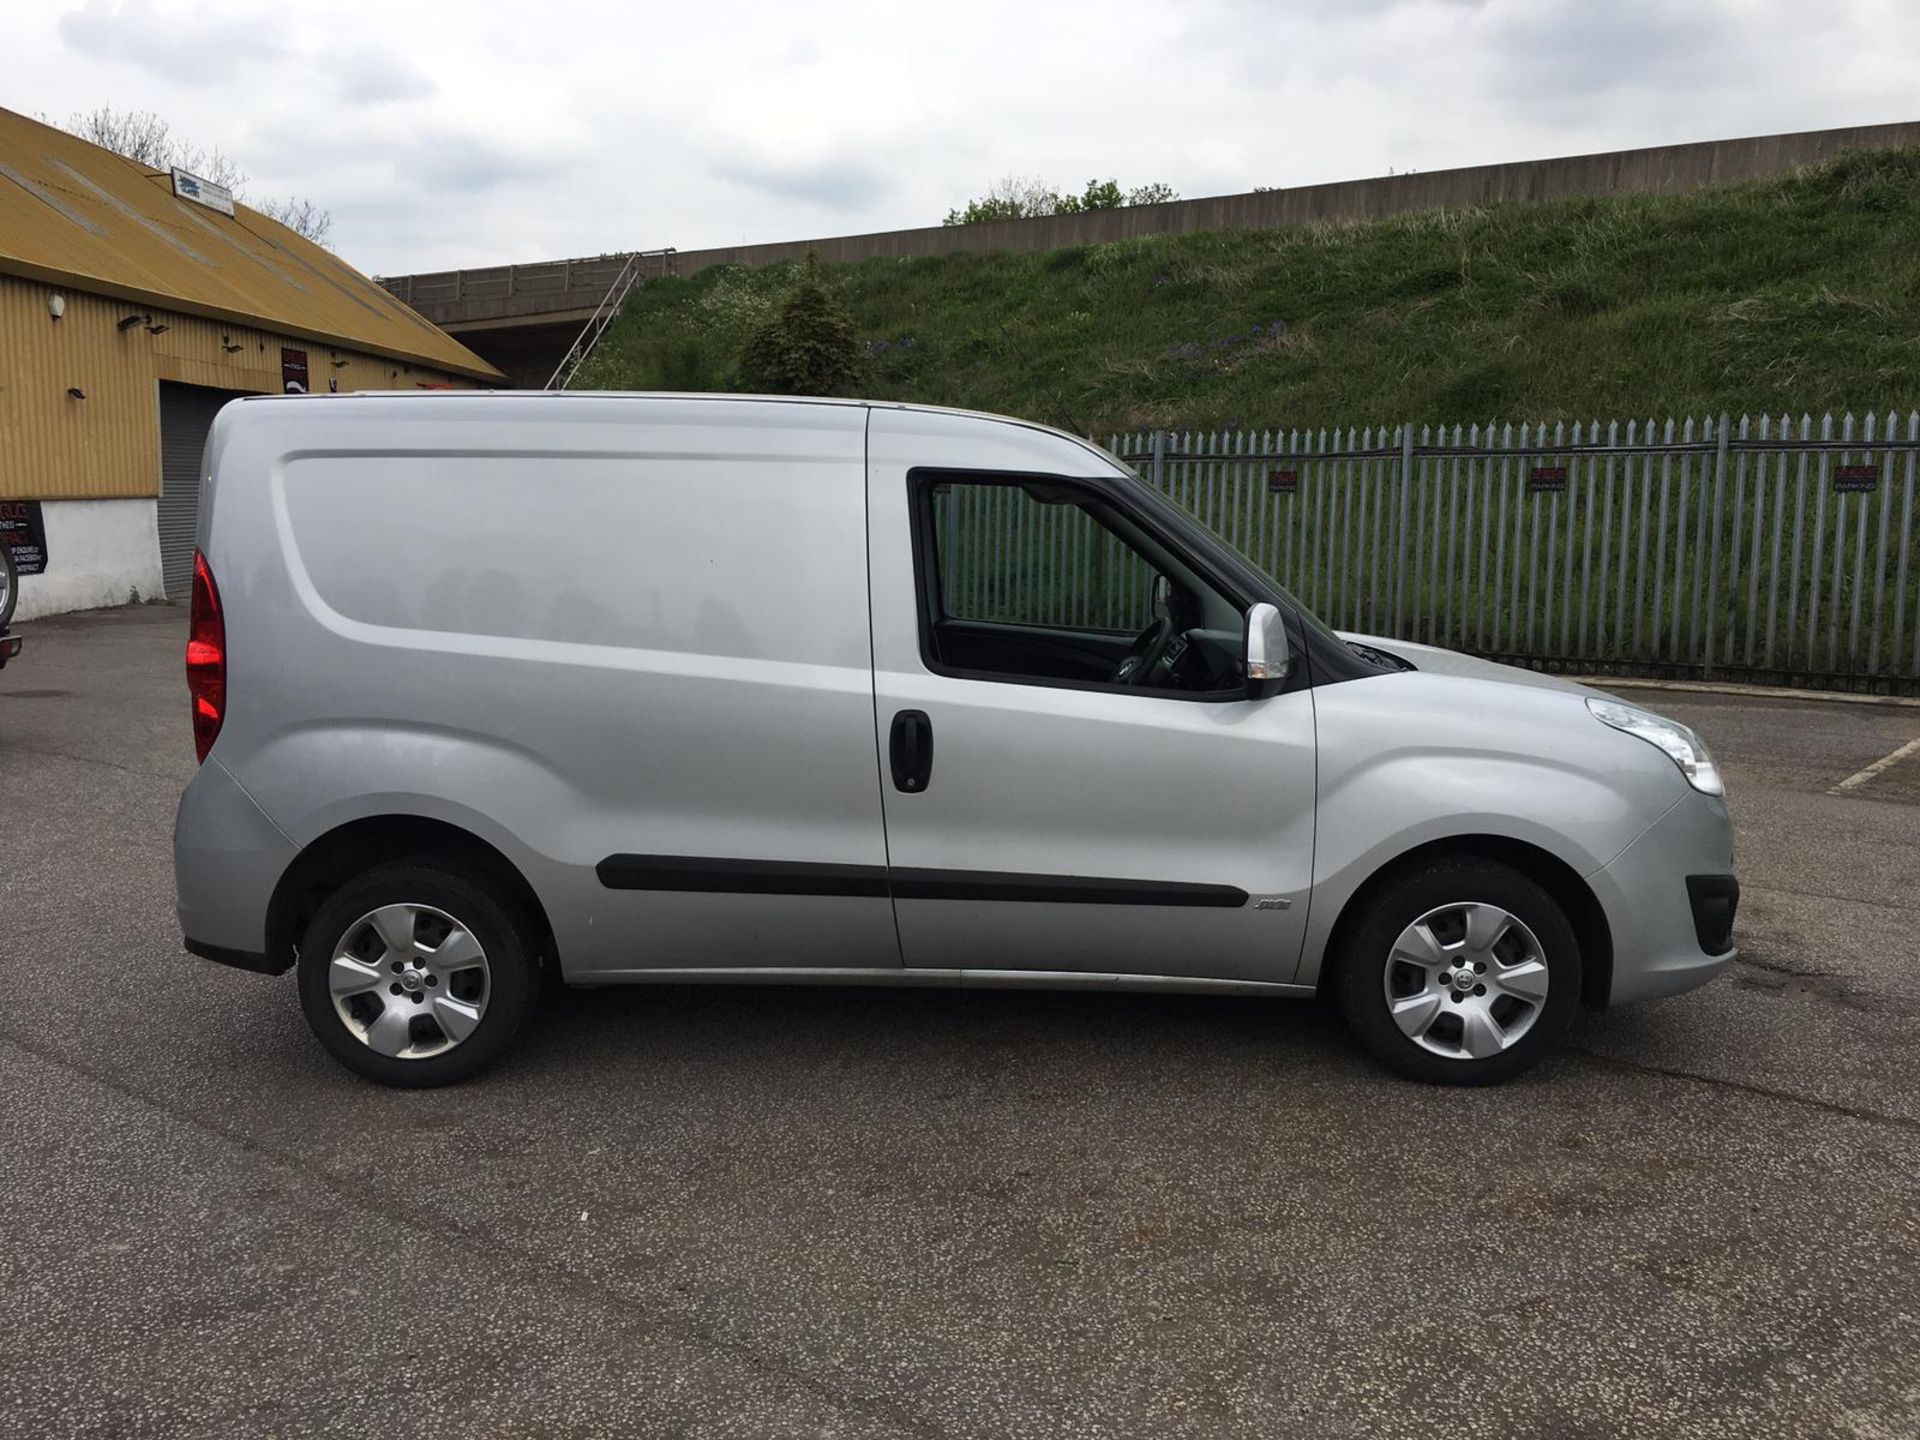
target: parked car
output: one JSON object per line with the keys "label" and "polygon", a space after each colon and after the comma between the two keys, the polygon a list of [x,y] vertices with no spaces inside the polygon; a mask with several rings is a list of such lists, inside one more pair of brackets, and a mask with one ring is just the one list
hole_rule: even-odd
{"label": "parked car", "polygon": [[4,668],[7,662],[19,654],[23,646],[23,637],[11,632],[10,623],[17,604],[18,577],[15,563],[10,550],[4,543],[0,543],[0,668]]}
{"label": "parked car", "polygon": [[199,770],[181,800],[174,841],[180,918],[190,952],[251,970],[297,973],[300,1002],[320,1043],[358,1074],[393,1085],[430,1086],[467,1077],[507,1049],[532,1013],[545,968],[572,985],[731,982],[1118,988],[1334,997],[1372,1053],[1405,1076],[1470,1085],[1513,1076],[1539,1059],[1577,1008],[1670,994],[1703,983],[1730,963],[1736,890],[1722,781],[1702,740],[1685,726],[1575,686],[1430,648],[1333,634],[1285,590],[1101,450],[1069,435],[1013,420],[894,404],[715,397],[453,394],[243,398],[220,412],[209,441],[187,659]]}

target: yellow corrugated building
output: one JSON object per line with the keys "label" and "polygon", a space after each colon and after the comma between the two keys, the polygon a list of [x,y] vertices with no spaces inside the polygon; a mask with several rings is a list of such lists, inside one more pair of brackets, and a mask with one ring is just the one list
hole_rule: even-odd
{"label": "yellow corrugated building", "polygon": [[243,205],[224,206],[218,192],[146,167],[34,120],[0,108],[0,531],[8,531],[19,557],[46,568],[21,580],[18,618],[180,593],[190,571],[202,445],[216,409],[236,394],[476,386],[501,382],[499,372],[331,252]]}

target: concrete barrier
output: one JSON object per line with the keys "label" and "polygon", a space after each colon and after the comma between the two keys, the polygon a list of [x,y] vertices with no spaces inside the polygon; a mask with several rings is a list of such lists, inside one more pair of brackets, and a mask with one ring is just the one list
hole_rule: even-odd
{"label": "concrete barrier", "polygon": [[1155,234],[1273,228],[1321,222],[1374,220],[1409,212],[1470,207],[1510,201],[1544,201],[1578,196],[1679,192],[1705,185],[1767,178],[1835,158],[1848,150],[1920,145],[1920,122],[1902,122],[1414,173],[1055,216],[676,252],[673,273],[684,276],[718,264],[769,264],[816,254],[823,263],[850,263],[872,258],[972,252],[1039,252]]}

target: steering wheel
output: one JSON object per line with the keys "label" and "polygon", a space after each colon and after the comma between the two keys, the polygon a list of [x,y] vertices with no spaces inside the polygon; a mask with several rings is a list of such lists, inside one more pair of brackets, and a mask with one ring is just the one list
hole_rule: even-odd
{"label": "steering wheel", "polygon": [[1170,613],[1156,619],[1137,637],[1110,676],[1110,684],[1134,686],[1143,685],[1153,673],[1178,633],[1176,622]]}

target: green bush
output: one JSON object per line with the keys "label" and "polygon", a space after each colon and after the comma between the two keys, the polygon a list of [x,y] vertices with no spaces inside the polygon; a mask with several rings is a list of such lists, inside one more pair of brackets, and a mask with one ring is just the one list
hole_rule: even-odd
{"label": "green bush", "polygon": [[865,376],[865,358],[853,317],[822,281],[816,258],[810,253],[803,274],[772,315],[753,329],[740,356],[739,375],[744,389],[767,394],[821,396],[851,393]]}

